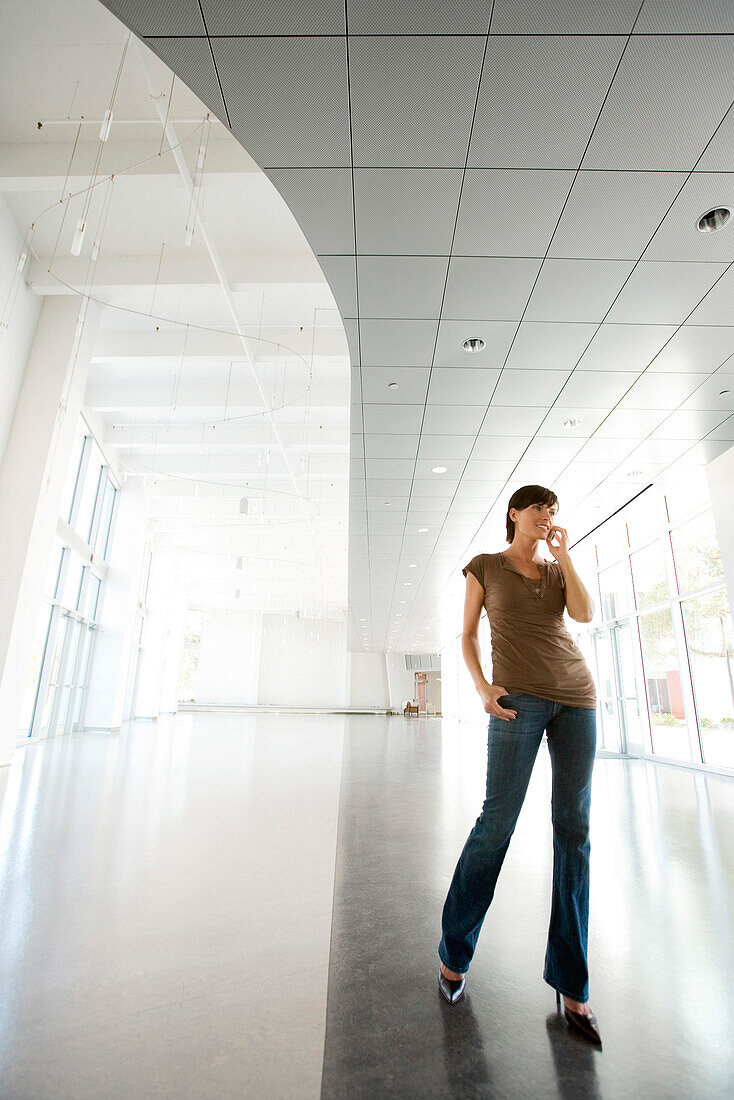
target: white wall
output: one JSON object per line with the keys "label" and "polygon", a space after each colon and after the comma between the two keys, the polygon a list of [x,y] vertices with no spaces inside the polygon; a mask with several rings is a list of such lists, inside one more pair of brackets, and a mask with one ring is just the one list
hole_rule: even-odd
{"label": "white wall", "polygon": [[170,709],[170,685],[171,669],[174,664],[177,672],[183,640],[183,592],[176,583],[174,564],[171,555],[163,551],[153,552],[146,604],[148,609],[142,636],[142,652],[134,717],[157,718],[162,711]]}
{"label": "white wall", "polygon": [[731,611],[734,621],[734,445],[706,466],[714,521],[719,544]]}
{"label": "white wall", "polygon": [[262,624],[258,702],[262,704],[322,707],[343,707],[346,702],[346,623],[322,619],[309,619],[279,614],[264,614]]}
{"label": "white wall", "polygon": [[[4,455],[21,386],[43,299],[29,289],[23,276],[19,284],[8,328],[0,331],[0,358],[2,365],[0,372],[0,465]],[[0,194],[0,315],[4,311],[6,302],[13,283],[23,242],[23,238],[15,223],[4,199]],[[30,267],[30,256],[26,265],[26,274]]]}
{"label": "white wall", "polygon": [[204,615],[199,648],[196,682],[196,703],[230,705],[253,705],[257,703],[262,623],[262,613],[258,611],[234,610],[211,610]]}
{"label": "white wall", "polygon": [[415,689],[414,672],[405,668],[405,654],[392,652],[385,655],[390,689],[390,704],[391,708],[402,712],[406,703],[415,697]]}
{"label": "white wall", "polygon": [[349,694],[348,705],[357,708],[387,708],[391,702],[389,693],[385,654],[378,652],[365,653],[356,651],[348,653],[349,665]]}

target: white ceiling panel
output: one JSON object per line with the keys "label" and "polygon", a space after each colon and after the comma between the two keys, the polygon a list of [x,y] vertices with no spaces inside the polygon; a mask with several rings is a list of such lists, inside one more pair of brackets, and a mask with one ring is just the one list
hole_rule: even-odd
{"label": "white ceiling panel", "polygon": [[716,410],[734,410],[734,373],[726,373],[722,371],[715,374],[702,383],[683,403],[682,408],[686,410],[693,409]]}
{"label": "white ceiling panel", "polygon": [[504,168],[577,168],[625,43],[623,37],[592,38],[490,37],[482,79],[468,162],[469,167]]}
{"label": "white ceiling panel", "polygon": [[540,267],[540,260],[527,258],[453,257],[450,263],[442,316],[448,319],[473,318],[484,318],[496,320],[520,319]]}
{"label": "white ceiling panel", "polygon": [[423,431],[428,435],[474,435],[478,430],[485,412],[485,405],[426,405]]}
{"label": "white ceiling panel", "polygon": [[360,256],[358,260],[359,298],[360,318],[396,318],[427,319],[436,318],[440,315],[448,262],[446,258],[423,256]]}
{"label": "white ceiling panel", "polygon": [[105,4],[126,26],[134,25],[142,36],[165,36],[171,34],[179,36],[202,36],[206,33],[198,0],[178,0],[173,4],[160,4],[152,5],[145,0],[106,0]]}
{"label": "white ceiling panel", "polygon": [[730,261],[734,260],[734,233],[731,226],[720,232],[700,232],[697,227],[700,217],[711,209],[722,206],[734,207],[734,185],[730,174],[696,172],[688,180],[646,251],[646,260]]}
{"label": "white ceiling panel", "polygon": [[434,367],[431,372],[428,399],[431,404],[488,404],[500,373],[499,369],[485,368]]}
{"label": "white ceiling panel", "polygon": [[[577,177],[549,250],[550,257],[626,259],[638,260],[653,236],[686,179],[685,173],[582,171]],[[649,253],[647,258],[661,258]],[[705,258],[720,259],[719,254],[714,256]]]}
{"label": "white ceiling panel", "polygon": [[413,435],[400,433],[391,434],[368,434],[364,435],[366,458],[408,458],[415,459],[420,439],[418,434]]}
{"label": "white ceiling panel", "polygon": [[565,465],[563,461],[545,458],[539,459],[523,458],[513,472],[513,478],[524,484],[532,484],[551,485],[563,470]]}
{"label": "white ceiling panel", "polygon": [[[475,319],[464,321],[442,319],[440,323],[434,362],[434,366],[446,367],[465,366],[469,363],[474,367],[486,366],[497,367],[502,365],[517,328],[517,323],[510,321],[486,321]],[[485,341],[485,348],[479,353],[469,354],[461,348],[464,341],[475,336]]]}
{"label": "white ceiling panel", "polygon": [[696,440],[706,435],[724,421],[727,415],[726,411],[686,410],[680,410],[671,413],[664,423],[653,432],[653,438],[661,438],[673,436],[682,439]]}
{"label": "white ceiling panel", "polygon": [[591,371],[586,372],[577,369],[568,379],[559,397],[559,401],[565,405],[572,405],[580,409],[597,407],[602,404],[612,407],[621,399],[634,380],[629,374],[613,372]]}
{"label": "white ceiling panel", "polygon": [[534,322],[523,320],[512,346],[506,364],[508,368],[523,370],[550,369],[555,370],[570,370],[574,367],[599,327],[596,323],[571,323]]}
{"label": "white ceiling panel", "polygon": [[343,0],[319,0],[318,5],[294,4],[289,0],[269,0],[268,5],[255,0],[200,0],[208,32],[210,36],[228,35],[234,36],[283,35],[343,35],[345,31],[345,13]]}
{"label": "white ceiling panel", "polygon": [[356,280],[355,261],[354,256],[320,256],[319,263],[329,284],[338,308],[342,316],[357,316]]}
{"label": "white ceiling panel", "polygon": [[730,110],[712,136],[701,158],[696,165],[696,171],[725,172],[734,172],[734,111]]}
{"label": "white ceiling panel", "polygon": [[386,478],[412,479],[414,466],[414,459],[369,459],[365,461],[366,475],[369,484],[373,479]]}
{"label": "white ceiling panel", "polygon": [[572,438],[547,437],[545,438],[536,438],[529,443],[524,457],[535,460],[546,458],[550,460],[561,460],[565,463],[571,461],[583,447],[584,441]]}
{"label": "white ceiling panel", "polygon": [[655,325],[630,325],[612,324],[605,322],[599,329],[579,362],[579,367],[585,371],[597,370],[602,371],[613,370],[639,374],[650,362],[676,330],[674,325],[665,326]]}
{"label": "white ceiling panel", "polygon": [[379,37],[351,38],[349,52],[354,167],[464,167],[485,41],[483,37],[459,37]]}
{"label": "white ceiling panel", "polygon": [[416,435],[420,433],[424,410],[424,405],[409,405],[405,404],[392,406],[384,404],[364,403],[364,430],[368,434],[402,434],[403,430],[409,435]]}
{"label": "white ceiling panel", "polygon": [[729,0],[696,0],[695,4],[688,0],[645,0],[638,20],[635,25],[635,33],[646,34],[713,34],[734,32],[734,9]]}
{"label": "white ceiling panel", "polygon": [[[362,368],[363,400],[370,403],[397,404],[425,404],[431,372],[429,367],[382,367],[370,366]],[[389,389],[390,383],[398,383],[398,389]]]}
{"label": "white ceiling panel", "polygon": [[732,304],[734,300],[734,267],[730,267],[722,276],[711,289],[704,300],[695,310],[688,320],[688,325],[718,325],[731,327],[734,319]]}
{"label": "white ceiling panel", "polygon": [[488,410],[481,429],[482,436],[527,436],[528,441],[537,429],[547,411],[546,407],[504,408],[491,406]]}
{"label": "white ceiling panel", "polygon": [[583,160],[582,168],[690,171],[734,98],[734,37],[667,37],[633,37],[629,43]]}
{"label": "white ceiling panel", "polygon": [[597,433],[602,437],[608,436],[618,439],[626,438],[637,441],[644,439],[647,435],[652,433],[665,419],[668,413],[658,410],[644,410],[624,409],[620,408],[611,412],[606,418],[603,424],[597,427]]}
{"label": "white ceiling panel", "polygon": [[683,401],[706,379],[707,375],[699,373],[656,373],[651,370],[634,382],[630,391],[621,402],[622,407],[634,409],[652,409],[671,410],[675,408]]}
{"label": "white ceiling panel", "polygon": [[[540,257],[544,256],[575,175],[572,171],[546,171],[499,169],[468,169],[464,180],[454,243],[454,255],[512,257]],[[543,194],[543,203],[538,203],[538,194]]]}
{"label": "white ceiling panel", "polygon": [[588,0],[546,0],[542,5],[535,0],[495,0],[493,11],[491,30],[495,34],[573,34],[577,35],[606,34],[630,34],[640,7],[639,0],[606,0],[602,3],[595,3]]}
{"label": "white ceiling panel", "polygon": [[419,460],[431,461],[434,465],[450,460],[454,462],[467,460],[475,440],[475,435],[449,435],[445,434],[435,435],[426,434],[425,430],[420,441],[418,452]]}
{"label": "white ceiling panel", "polygon": [[569,377],[570,371],[544,370],[513,370],[504,368],[493,396],[493,406],[508,406],[545,405],[552,404]]}
{"label": "white ceiling panel", "polygon": [[[538,430],[538,436],[554,436],[573,439],[582,439],[591,436],[609,410],[605,408],[581,408],[565,405],[557,405],[549,410],[543,410],[548,413],[542,425]],[[567,429],[563,427],[563,422],[571,418],[581,419],[581,423],[578,427]]]}
{"label": "white ceiling panel", "polygon": [[[218,38],[211,41],[222,89],[233,131],[253,158],[263,167],[343,167],[350,164],[350,150],[345,42],[343,38],[258,37],[254,38]],[[263,88],[268,88],[267,108],[263,99]]]}
{"label": "white ceiling panel", "polygon": [[512,473],[515,465],[513,461],[483,460],[472,457],[467,464],[462,483],[479,481],[493,482],[508,478]]}
{"label": "white ceiling panel", "polygon": [[418,501],[422,508],[430,501],[433,500],[445,502],[451,499],[459,483],[458,473],[452,477],[452,465],[447,462],[449,469],[447,473],[439,476],[432,474],[433,480],[419,476],[417,471],[412,487],[411,500]]}
{"label": "white ceiling panel", "polygon": [[286,202],[303,229],[311,246],[316,254],[353,254],[355,250],[351,173],[347,168],[310,168],[306,167],[297,169],[281,168],[270,168],[267,174]]}
{"label": "white ceiling panel", "polygon": [[426,320],[361,320],[360,325],[362,364],[372,366],[424,366],[430,364],[436,340],[437,322]]}
{"label": "white ceiling panel", "polygon": [[649,370],[653,373],[710,373],[722,365],[734,352],[734,328],[685,325],[677,331],[651,364]]}
{"label": "white ceiling panel", "polygon": [[488,29],[489,12],[486,0],[444,0],[439,6],[432,0],[412,0],[396,5],[393,0],[372,0],[368,5],[361,0],[347,0],[347,12],[350,35],[367,34],[371,35],[390,34],[438,35],[445,34],[486,34]]}
{"label": "white ceiling panel", "polygon": [[734,441],[734,416],[727,418],[723,423],[708,434],[708,440],[727,440]]}
{"label": "white ceiling panel", "polygon": [[485,459],[512,460],[518,459],[528,445],[528,436],[480,435],[476,440],[472,453],[473,457]]}
{"label": "white ceiling panel", "polygon": [[[396,168],[366,169],[354,171],[355,214],[358,249],[362,255],[374,254],[449,255],[461,187],[462,173],[460,169],[400,169]],[[390,194],[390,202],[385,202],[385,193]]]}
{"label": "white ceiling panel", "polygon": [[166,37],[153,39],[149,43],[151,47],[167,65],[182,76],[186,84],[198,98],[205,102],[219,120],[228,125],[231,118],[226,109],[208,41],[205,37],[184,39]]}
{"label": "white ceiling panel", "polygon": [[545,261],[524,317],[528,320],[547,321],[601,322],[632,269],[633,262],[618,260],[575,260],[555,259]]}
{"label": "white ceiling panel", "polygon": [[608,317],[608,322],[619,323],[681,324],[701,300],[725,269],[725,265],[716,263],[652,262],[641,261],[630,277],[610,311]]}
{"label": "white ceiling panel", "polygon": [[581,458],[590,461],[597,461],[612,460],[616,462],[622,461],[633,449],[635,443],[627,439],[618,439],[606,437],[594,437],[587,440],[581,440],[578,444]]}

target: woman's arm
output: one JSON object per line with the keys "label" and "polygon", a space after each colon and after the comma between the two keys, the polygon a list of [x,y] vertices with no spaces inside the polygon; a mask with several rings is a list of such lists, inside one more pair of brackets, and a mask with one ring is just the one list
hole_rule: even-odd
{"label": "woman's arm", "polygon": [[[566,606],[570,616],[576,621],[585,623],[592,621],[594,613],[594,603],[573,566],[568,550],[568,536],[566,530],[560,527],[554,526],[549,533],[547,545],[561,568],[565,582],[565,598]],[[553,539],[557,540],[554,545]]]}
{"label": "woman's arm", "polygon": [[515,719],[516,711],[503,708],[498,705],[497,699],[507,694],[504,687],[489,684],[482,670],[478,633],[478,628],[485,595],[483,587],[473,573],[467,573],[467,584],[465,598],[462,638],[462,654],[473,681],[483,703],[485,712],[507,720]]}

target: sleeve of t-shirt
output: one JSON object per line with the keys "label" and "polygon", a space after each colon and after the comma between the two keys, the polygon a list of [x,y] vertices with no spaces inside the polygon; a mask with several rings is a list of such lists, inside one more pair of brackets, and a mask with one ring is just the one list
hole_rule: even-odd
{"label": "sleeve of t-shirt", "polygon": [[462,568],[462,573],[465,577],[468,571],[479,581],[483,588],[485,587],[484,574],[484,555],[476,555],[476,556]]}

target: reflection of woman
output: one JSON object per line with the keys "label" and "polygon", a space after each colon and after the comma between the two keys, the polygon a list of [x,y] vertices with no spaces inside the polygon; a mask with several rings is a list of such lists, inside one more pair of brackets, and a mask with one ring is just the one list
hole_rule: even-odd
{"label": "reflection of woman", "polygon": [[[575,621],[590,622],[594,607],[570,560],[565,529],[553,526],[558,497],[543,486],[529,485],[512,494],[507,510],[507,550],[497,554],[479,554],[462,569],[467,580],[462,641],[463,656],[489,715],[487,784],[484,805],[461,853],[443,910],[439,986],[446,999],[454,1004],[464,992],[465,977],[528,786],[537,752],[545,730],[552,766],[552,812],[554,851],[552,905],[543,979],[563,996],[567,1020],[594,1043],[601,1043],[597,1023],[588,1004],[589,821],[592,772],[596,740],[596,697],[591,673],[563,622],[564,607]],[[481,667],[477,630],[483,605],[486,609],[491,627],[493,682],[488,684]],[[547,563],[538,551],[544,541],[557,561]]]}

